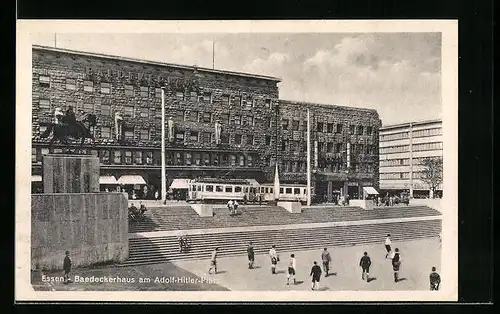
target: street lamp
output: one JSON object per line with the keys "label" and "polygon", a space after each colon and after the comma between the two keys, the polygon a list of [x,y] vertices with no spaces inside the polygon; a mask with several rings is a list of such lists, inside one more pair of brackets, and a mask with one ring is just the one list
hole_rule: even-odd
{"label": "street lamp", "polygon": [[166,183],[165,150],[165,89],[162,85],[161,90],[161,115],[162,119],[161,138],[161,195],[162,203],[166,205]]}

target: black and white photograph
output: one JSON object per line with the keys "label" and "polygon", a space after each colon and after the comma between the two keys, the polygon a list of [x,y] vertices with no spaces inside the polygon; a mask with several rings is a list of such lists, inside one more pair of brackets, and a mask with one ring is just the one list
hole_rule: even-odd
{"label": "black and white photograph", "polygon": [[456,301],[458,292],[457,267],[457,91],[457,21],[164,21],[17,21],[16,170],[16,298],[22,300],[159,301],[299,301]]}

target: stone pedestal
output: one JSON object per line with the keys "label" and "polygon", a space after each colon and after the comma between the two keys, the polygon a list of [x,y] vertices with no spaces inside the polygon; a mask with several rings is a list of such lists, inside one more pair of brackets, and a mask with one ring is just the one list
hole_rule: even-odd
{"label": "stone pedestal", "polygon": [[33,194],[31,208],[31,269],[42,269],[53,270],[62,269],[66,249],[70,252],[73,267],[92,265],[96,263],[117,262],[125,261],[128,257],[128,204],[124,194],[109,192],[105,193],[71,193]]}
{"label": "stone pedestal", "polygon": [[63,261],[66,249],[70,252],[74,267],[93,265],[97,263],[122,262],[128,258],[128,203],[126,197],[121,193],[99,192],[99,159],[93,156],[81,155],[50,154],[43,157],[43,176],[44,194],[32,194],[31,215],[31,253],[32,269],[62,269]]}
{"label": "stone pedestal", "polygon": [[192,208],[196,211],[199,216],[204,217],[213,217],[213,208],[211,205],[203,204],[190,204],[191,208]]}
{"label": "stone pedestal", "polygon": [[374,206],[373,200],[350,200],[349,203],[350,206],[355,206],[360,207],[366,210],[373,210]]}
{"label": "stone pedestal", "polygon": [[87,155],[75,155],[53,154],[43,156],[43,181],[44,193],[88,193],[99,192],[99,161],[98,157]]}
{"label": "stone pedestal", "polygon": [[281,207],[285,209],[291,213],[301,213],[301,203],[299,202],[292,202],[282,201],[278,201],[277,204],[278,207]]}

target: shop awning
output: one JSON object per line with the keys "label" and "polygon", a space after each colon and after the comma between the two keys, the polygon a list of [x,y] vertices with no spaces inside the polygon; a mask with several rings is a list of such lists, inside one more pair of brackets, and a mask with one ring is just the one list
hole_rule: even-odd
{"label": "shop awning", "polygon": [[115,177],[110,175],[108,176],[100,176],[99,180],[99,184],[118,184],[118,183]]}
{"label": "shop awning", "polygon": [[380,194],[372,187],[363,187],[364,192],[365,192],[370,195],[375,195],[373,194],[377,195]]}
{"label": "shop awning", "polygon": [[260,185],[257,180],[253,179],[246,179],[246,180],[250,185],[254,186],[258,186]]}
{"label": "shop awning", "polygon": [[34,182],[42,182],[42,176],[40,175],[32,175],[31,177],[31,181]]}
{"label": "shop awning", "polygon": [[188,189],[188,184],[190,180],[188,179],[174,179],[171,185],[170,184],[170,189]]}
{"label": "shop awning", "polygon": [[129,185],[146,184],[145,180],[139,175],[122,175],[117,181],[118,184]]}

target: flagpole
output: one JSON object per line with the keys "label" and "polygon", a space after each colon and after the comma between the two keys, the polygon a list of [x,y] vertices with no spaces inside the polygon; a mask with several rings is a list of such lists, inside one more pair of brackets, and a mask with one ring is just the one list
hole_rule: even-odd
{"label": "flagpole", "polygon": [[307,206],[311,206],[311,155],[310,136],[310,111],[308,107],[307,112]]}
{"label": "flagpole", "polygon": [[214,64],[215,60],[215,41],[213,37],[213,69],[215,68]]}
{"label": "flagpole", "polygon": [[165,91],[163,86],[161,89],[161,111],[162,117],[161,140],[161,195],[162,203],[164,203],[165,205],[166,199],[166,183],[165,150]]}

